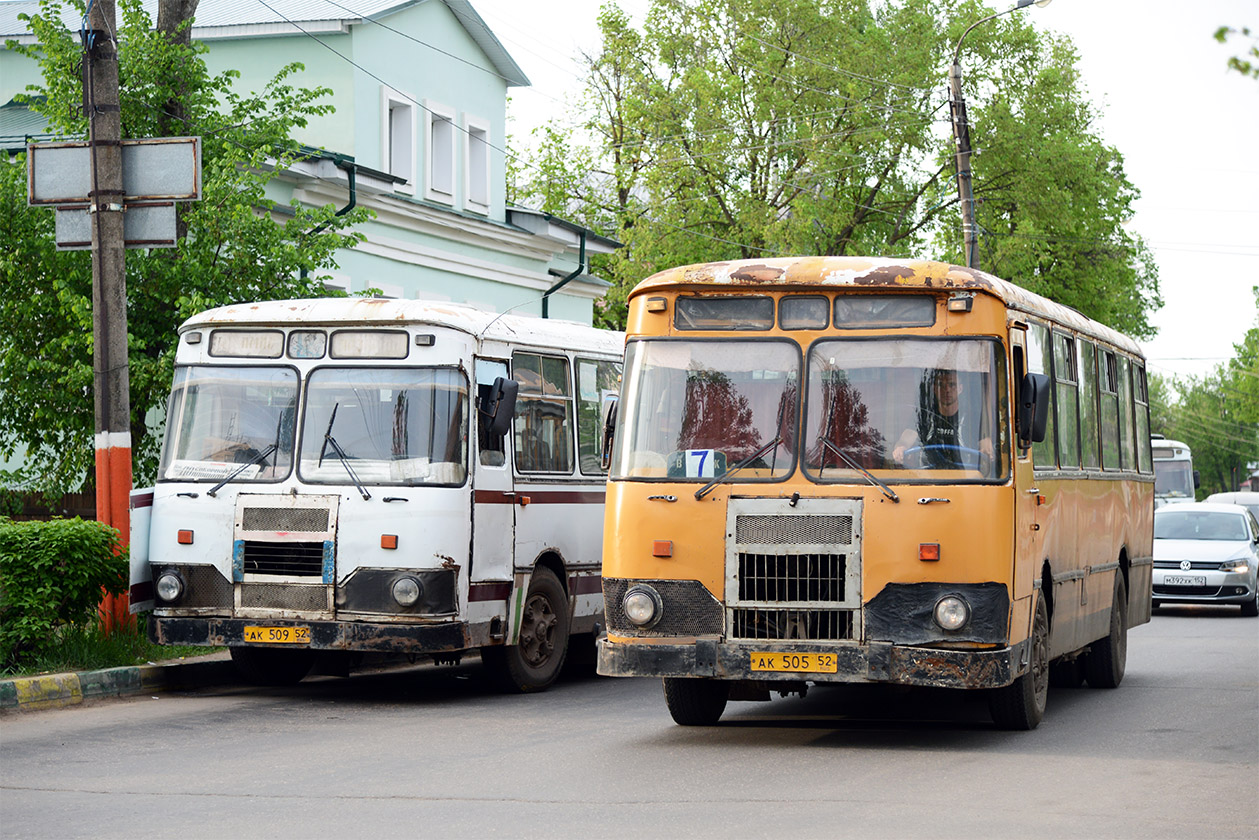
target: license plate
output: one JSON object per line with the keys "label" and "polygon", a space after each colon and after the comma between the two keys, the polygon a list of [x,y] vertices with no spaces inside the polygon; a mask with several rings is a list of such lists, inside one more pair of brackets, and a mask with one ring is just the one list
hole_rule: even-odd
{"label": "license plate", "polygon": [[310,644],[310,628],[303,626],[270,627],[266,626],[245,626],[243,632],[243,640],[247,643],[280,644]]}
{"label": "license plate", "polygon": [[837,673],[837,655],[829,653],[790,653],[776,652],[757,653],[750,653],[750,670],[755,671],[818,673]]}
{"label": "license plate", "polygon": [[1200,587],[1206,585],[1206,575],[1164,575],[1163,584],[1170,586],[1189,586]]}

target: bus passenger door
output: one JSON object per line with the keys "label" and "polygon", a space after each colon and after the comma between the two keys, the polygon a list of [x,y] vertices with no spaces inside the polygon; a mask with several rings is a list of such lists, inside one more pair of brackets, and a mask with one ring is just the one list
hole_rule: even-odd
{"label": "bus passenger door", "polygon": [[490,417],[484,413],[482,399],[497,378],[509,378],[507,362],[503,360],[476,358],[477,405],[476,416],[476,452],[474,456],[473,509],[473,546],[470,581],[511,581],[514,565],[515,497],[508,452],[511,434],[495,436],[488,430]]}
{"label": "bus passenger door", "polygon": [[[1011,629],[1011,643],[1027,638],[1030,632],[1034,600],[1030,597],[1039,581],[1045,548],[1040,507],[1043,494],[1035,481],[1033,471],[1033,449],[1021,449],[1015,434],[1014,484],[1015,490],[1014,512],[1015,516],[1015,533]],[[1026,342],[1026,327],[1019,329],[1017,325],[1010,330],[1012,360],[1013,402],[1017,408],[1023,376],[1029,371]]]}

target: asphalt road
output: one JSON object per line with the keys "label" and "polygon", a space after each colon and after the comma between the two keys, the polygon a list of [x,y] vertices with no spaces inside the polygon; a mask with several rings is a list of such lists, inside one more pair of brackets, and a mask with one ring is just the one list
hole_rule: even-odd
{"label": "asphalt road", "polygon": [[996,732],[979,697],[951,693],[870,688],[814,688],[807,697],[732,704],[717,728],[681,728],[671,723],[657,681],[605,679],[577,667],[545,695],[508,696],[495,693],[474,666],[411,669],[344,678],[313,678],[292,689],[227,688],[99,701],[68,709],[0,716],[0,832],[5,838],[572,837],[905,837],[1254,838],[1259,831],[1259,620],[1241,618],[1235,609],[1167,608],[1131,633],[1127,676],[1119,690],[1051,689],[1047,719],[1031,733]]}

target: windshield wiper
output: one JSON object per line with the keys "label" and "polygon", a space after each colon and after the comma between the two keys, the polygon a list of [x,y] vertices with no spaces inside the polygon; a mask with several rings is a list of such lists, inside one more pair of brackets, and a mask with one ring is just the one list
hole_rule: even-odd
{"label": "windshield wiper", "polygon": [[207,492],[207,496],[215,497],[216,492],[243,472],[249,467],[254,465],[266,459],[279,448],[277,444],[270,444],[263,450],[241,465]]}
{"label": "windshield wiper", "polygon": [[695,493],[695,499],[700,500],[713,488],[726,480],[783,441],[781,436],[777,436],[748,457],[739,462],[725,471]]}
{"label": "windshield wiper", "polygon": [[887,484],[876,477],[860,465],[846,453],[827,439],[823,437],[818,437],[819,442],[837,455],[852,469],[860,473],[873,485],[879,488],[883,494],[893,502],[899,503],[899,497]]}
{"label": "windshield wiper", "polygon": [[334,405],[324,437],[324,442],[321,448],[320,455],[317,466],[321,466],[328,447],[330,444],[364,500],[369,500],[371,496],[359,479],[349,463],[349,458],[331,433],[339,405],[339,402]]}

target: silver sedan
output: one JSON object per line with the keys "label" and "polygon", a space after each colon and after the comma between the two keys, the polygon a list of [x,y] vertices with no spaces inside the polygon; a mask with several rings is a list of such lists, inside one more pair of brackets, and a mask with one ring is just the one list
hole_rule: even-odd
{"label": "silver sedan", "polygon": [[1236,504],[1201,503],[1162,507],[1155,512],[1154,531],[1153,607],[1171,603],[1207,603],[1239,605],[1245,616],[1259,616],[1259,523],[1250,511]]}

